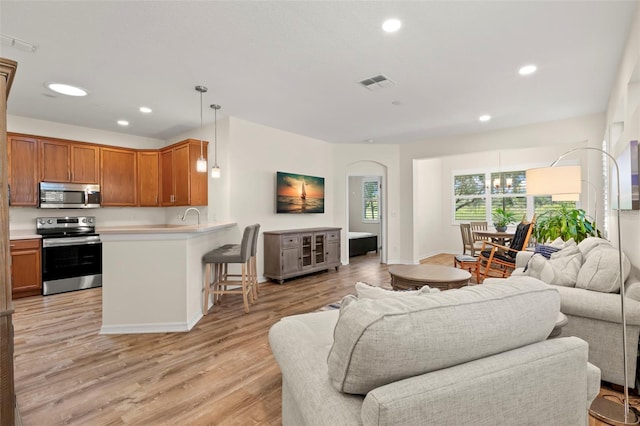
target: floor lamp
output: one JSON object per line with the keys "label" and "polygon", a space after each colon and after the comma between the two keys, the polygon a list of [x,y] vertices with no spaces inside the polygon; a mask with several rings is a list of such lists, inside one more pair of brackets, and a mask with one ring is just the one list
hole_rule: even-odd
{"label": "floor lamp", "polygon": [[627,340],[625,306],[625,291],[623,279],[623,258],[621,242],[620,215],[620,176],[618,164],[614,157],[604,150],[593,147],[583,147],[570,150],[563,154],[548,167],[526,170],[527,195],[541,195],[574,194],[581,192],[581,171],[580,166],[556,166],[557,163],[565,157],[580,150],[591,150],[598,151],[606,155],[615,166],[617,188],[617,228],[618,242],[619,274],[621,301],[621,310],[624,380],[624,404],[622,405],[601,397],[597,397],[592,404],[589,411],[596,418],[612,425],[638,425],[639,421],[637,415],[629,409],[627,358]]}

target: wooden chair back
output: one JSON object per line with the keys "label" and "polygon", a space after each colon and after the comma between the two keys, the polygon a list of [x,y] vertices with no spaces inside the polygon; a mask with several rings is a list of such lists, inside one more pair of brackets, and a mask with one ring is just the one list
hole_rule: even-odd
{"label": "wooden chair back", "polygon": [[466,253],[468,249],[471,253],[473,256],[473,236],[471,230],[470,223],[460,223],[460,227],[462,240],[463,244],[463,254],[467,254]]}
{"label": "wooden chair back", "polygon": [[477,230],[486,231],[488,228],[488,222],[486,221],[471,221],[470,224],[472,238],[472,242],[475,241],[486,241],[490,239],[487,237],[479,237],[474,235],[473,231],[479,231]]}

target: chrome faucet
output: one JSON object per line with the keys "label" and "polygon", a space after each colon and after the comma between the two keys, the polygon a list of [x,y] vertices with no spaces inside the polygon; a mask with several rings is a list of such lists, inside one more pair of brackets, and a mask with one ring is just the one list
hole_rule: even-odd
{"label": "chrome faucet", "polygon": [[200,225],[200,213],[198,209],[194,207],[189,207],[191,208],[186,209],[181,219],[183,221],[185,221],[187,213],[192,210],[196,212],[197,212],[198,221],[198,225]]}

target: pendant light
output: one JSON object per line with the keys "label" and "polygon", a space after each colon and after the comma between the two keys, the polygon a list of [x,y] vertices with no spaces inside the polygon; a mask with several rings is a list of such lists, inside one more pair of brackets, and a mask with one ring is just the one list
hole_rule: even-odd
{"label": "pendant light", "polygon": [[211,170],[211,178],[220,178],[221,174],[220,168],[217,164],[217,112],[222,106],[215,104],[209,105],[214,111],[214,165]]}
{"label": "pendant light", "polygon": [[207,171],[207,161],[203,155],[203,144],[202,135],[203,117],[202,94],[208,91],[207,87],[199,85],[195,87],[196,91],[200,92],[200,156],[197,161],[196,168],[197,172],[201,172],[206,173]]}

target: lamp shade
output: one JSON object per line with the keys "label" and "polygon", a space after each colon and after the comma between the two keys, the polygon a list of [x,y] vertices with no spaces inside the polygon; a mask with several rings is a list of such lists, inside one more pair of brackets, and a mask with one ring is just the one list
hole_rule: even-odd
{"label": "lamp shade", "polygon": [[558,166],[556,167],[549,167],[530,169],[526,171],[526,179],[527,195],[543,195],[566,194],[577,194],[581,193],[581,166]]}

